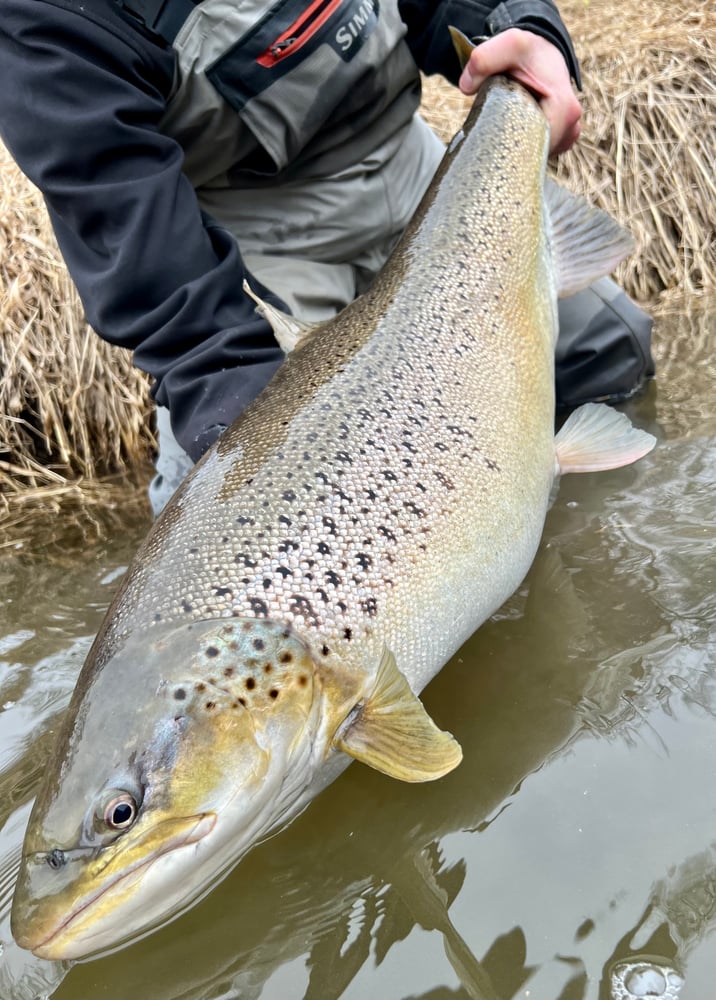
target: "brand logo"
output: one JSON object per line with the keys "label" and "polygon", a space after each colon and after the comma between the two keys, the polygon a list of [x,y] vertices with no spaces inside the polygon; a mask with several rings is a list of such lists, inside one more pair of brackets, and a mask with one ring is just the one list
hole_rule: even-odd
{"label": "brand logo", "polygon": [[350,61],[362,46],[365,41],[372,33],[378,23],[379,0],[355,0],[348,4],[346,15],[336,30],[332,40],[332,46],[345,61]]}

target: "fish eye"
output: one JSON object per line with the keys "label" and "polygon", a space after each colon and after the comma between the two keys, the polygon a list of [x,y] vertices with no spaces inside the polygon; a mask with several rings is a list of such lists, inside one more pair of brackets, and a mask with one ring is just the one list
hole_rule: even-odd
{"label": "fish eye", "polygon": [[110,829],[119,831],[127,829],[134,821],[138,813],[138,806],[132,795],[128,793],[120,793],[110,799],[104,808],[103,817],[104,822]]}

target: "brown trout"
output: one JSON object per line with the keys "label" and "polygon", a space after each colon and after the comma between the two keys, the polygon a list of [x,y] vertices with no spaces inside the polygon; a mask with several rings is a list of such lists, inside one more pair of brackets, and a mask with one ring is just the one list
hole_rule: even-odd
{"label": "brown trout", "polygon": [[[629,236],[608,217],[545,180],[549,126],[534,99],[515,83],[497,77],[484,87],[462,131],[452,143],[414,219],[372,288],[338,316],[300,339],[274,380],[192,471],[142,545],[87,657],[29,822],[11,918],[16,942],[43,958],[66,959],[103,953],[139,937],[183,911],[216,884],[252,846],[284,826],[354,758],[404,781],[437,779],[460,763],[461,747],[430,720],[417,695],[467,638],[520,585],[538,548],[553,482],[559,472],[615,467],[645,455],[655,441],[608,407],[586,406],[573,415],[555,440],[553,372],[557,295],[575,291],[611,269],[632,248]],[[292,321],[271,315],[279,330]]]}

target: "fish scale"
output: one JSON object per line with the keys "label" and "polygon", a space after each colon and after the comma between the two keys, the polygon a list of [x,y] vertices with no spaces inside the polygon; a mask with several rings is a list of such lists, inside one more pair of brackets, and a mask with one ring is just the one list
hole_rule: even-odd
{"label": "fish scale", "polygon": [[[546,152],[547,132],[534,102],[524,94],[478,132],[469,128],[441,169],[442,173],[390,263],[369,292],[330,323],[330,341],[320,333],[290,357],[265,393],[222,438],[217,448],[199,465],[153,533],[139,562],[147,567],[134,574],[112,610],[108,649],[115,649],[124,633],[153,623],[229,615],[267,617],[293,624],[318,656],[350,668],[376,669],[386,643],[416,691],[474,629],[474,622],[498,606],[524,575],[541,529],[551,468],[551,365],[545,361],[542,328],[550,306],[546,294],[535,316],[535,292],[543,282],[539,252],[545,239],[539,185],[531,179],[534,209],[522,213],[530,185],[522,156],[504,157],[504,133]],[[497,491],[513,509],[513,534],[526,542],[510,550],[515,566],[498,593],[481,594],[480,579],[504,571],[494,500]],[[504,425],[527,431],[545,458],[535,474],[527,478],[513,438],[505,439]],[[509,285],[528,283],[533,293],[517,302],[504,276],[510,260],[524,273]],[[458,153],[471,165],[458,179],[450,175],[450,159]],[[507,233],[504,222],[519,212],[525,217]],[[494,301],[491,311],[476,312],[475,302]],[[475,269],[474,256],[479,250],[489,262]],[[494,197],[494,174],[506,195]],[[418,630],[414,623],[426,615],[429,627]],[[513,502],[517,471],[520,478],[518,503]],[[429,284],[435,290],[429,298],[419,293]],[[532,427],[545,428],[536,441]]]}
{"label": "fish scale", "polygon": [[460,763],[462,750],[429,716],[416,695],[464,641],[519,585],[537,549],[555,473],[615,467],[645,455],[655,441],[606,407],[583,407],[568,419],[555,442],[553,371],[557,291],[608,272],[631,247],[626,233],[602,214],[543,185],[549,127],[533,98],[517,85],[498,78],[484,87],[460,137],[454,141],[410,226],[372,288],[333,320],[298,337],[295,323],[256,303],[292,352],[269,386],[198,463],[149,533],[131,566],[85,662],[28,825],[11,917],[15,939],[42,958],[78,958],[115,948],[178,915],[228,872],[248,850],[291,820],[354,758],[402,781],[438,779]]}

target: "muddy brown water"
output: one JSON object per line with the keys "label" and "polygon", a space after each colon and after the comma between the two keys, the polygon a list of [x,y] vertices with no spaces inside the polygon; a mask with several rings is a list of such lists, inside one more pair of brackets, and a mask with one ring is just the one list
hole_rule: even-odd
{"label": "muddy brown water", "polygon": [[104,610],[148,523],[145,515],[116,520],[106,539],[77,546],[76,531],[48,551],[6,546],[0,554],[0,1000],[374,1000],[509,1000],[619,1000],[659,996],[691,1000],[713,997],[716,951],[716,301],[665,314],[658,324],[659,379],[646,395],[626,407],[633,419],[659,436],[659,448],[635,467],[607,473],[565,477],[549,515],[537,560],[519,592],[466,645],[428,688],[423,699],[438,724],[454,732],[466,752],[463,764],[445,779],[427,786],[404,786],[355,764],[287,830],[255,850],[206,898],[174,923],[115,955],[81,964],[43,962],[16,948],[9,933],[9,910],[21,839],[36,784],[52,747],[52,735]]}

